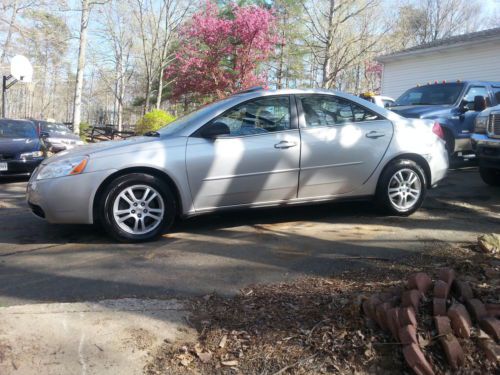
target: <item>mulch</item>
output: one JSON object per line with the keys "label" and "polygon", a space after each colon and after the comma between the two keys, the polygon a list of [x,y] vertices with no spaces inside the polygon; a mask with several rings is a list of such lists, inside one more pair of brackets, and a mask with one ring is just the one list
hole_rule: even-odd
{"label": "mulch", "polygon": [[[500,303],[500,261],[498,257],[482,253],[475,244],[451,245],[439,242],[428,242],[424,253],[398,260],[368,259],[366,268],[346,272],[328,277],[306,277],[292,282],[267,285],[256,285],[243,289],[239,295],[227,299],[215,294],[192,300],[189,322],[199,332],[198,343],[174,344],[166,342],[154,353],[145,369],[146,374],[316,374],[410,374],[411,370],[405,364],[400,344],[365,318],[360,309],[361,301],[371,294],[404,285],[408,274],[419,271],[426,272],[434,278],[440,267],[454,267],[461,279],[470,283],[477,297],[486,303]],[[432,300],[424,300],[419,313],[419,343],[437,374],[450,373],[431,318]],[[457,373],[500,374],[500,367],[488,361],[475,342],[478,332],[473,331],[473,339],[462,343],[466,357],[465,366]]]}

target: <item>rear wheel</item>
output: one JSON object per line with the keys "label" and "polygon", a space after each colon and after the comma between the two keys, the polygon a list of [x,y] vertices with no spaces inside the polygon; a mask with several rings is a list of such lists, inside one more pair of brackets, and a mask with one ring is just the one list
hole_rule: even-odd
{"label": "rear wheel", "polygon": [[392,162],[383,172],[379,180],[376,199],[383,211],[390,214],[401,216],[407,216],[415,212],[423,203],[426,193],[426,183],[424,171],[416,162],[412,160],[401,159]]}
{"label": "rear wheel", "polygon": [[176,206],[175,198],[167,184],[154,176],[141,173],[134,173],[119,177],[109,185],[103,195],[103,200],[101,206],[101,220],[106,231],[118,240],[126,242],[140,242],[150,240],[159,236],[172,225],[175,218]]}
{"label": "rear wheel", "polygon": [[484,167],[480,167],[479,169],[482,180],[487,184],[493,186],[500,186],[500,169],[488,168]]}

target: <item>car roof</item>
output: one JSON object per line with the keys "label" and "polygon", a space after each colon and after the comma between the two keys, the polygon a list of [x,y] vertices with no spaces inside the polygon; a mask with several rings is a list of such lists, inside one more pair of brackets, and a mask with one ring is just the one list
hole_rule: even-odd
{"label": "car roof", "polygon": [[0,122],[15,122],[32,123],[30,124],[35,125],[35,123],[33,121],[25,119],[20,119],[4,118],[0,118]]}
{"label": "car roof", "polygon": [[208,105],[204,111],[200,112],[199,116],[194,115],[187,120],[187,124],[173,133],[179,136],[189,136],[197,130],[200,126],[200,121],[205,123],[235,106],[248,100],[255,99],[262,97],[284,95],[298,95],[309,94],[330,95],[339,97],[354,102],[375,112],[389,119],[401,118],[396,113],[389,111],[371,102],[353,95],[339,91],[316,88],[304,89],[274,89],[255,88],[234,94],[226,98]]}

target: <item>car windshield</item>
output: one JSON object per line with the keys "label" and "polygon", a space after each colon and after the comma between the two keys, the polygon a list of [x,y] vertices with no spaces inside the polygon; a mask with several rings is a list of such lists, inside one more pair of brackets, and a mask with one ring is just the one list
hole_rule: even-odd
{"label": "car windshield", "polygon": [[207,117],[210,117],[210,113],[217,111],[217,108],[222,105],[227,101],[231,100],[231,97],[229,97],[224,99],[218,100],[202,107],[186,115],[181,117],[161,128],[158,132],[163,135],[169,135],[174,133],[180,130],[191,123],[192,121],[196,121],[199,119],[203,119]]}
{"label": "car windshield", "polygon": [[451,105],[456,102],[463,88],[463,83],[448,83],[444,84],[437,84],[415,87],[402,94],[396,101],[394,105],[396,106],[419,105]]}
{"label": "car windshield", "polygon": [[0,120],[0,138],[37,138],[37,134],[33,123],[26,121],[4,120]]}
{"label": "car windshield", "polygon": [[46,132],[63,133],[68,133],[70,132],[68,128],[62,124],[54,123],[46,123],[42,124],[42,131]]}

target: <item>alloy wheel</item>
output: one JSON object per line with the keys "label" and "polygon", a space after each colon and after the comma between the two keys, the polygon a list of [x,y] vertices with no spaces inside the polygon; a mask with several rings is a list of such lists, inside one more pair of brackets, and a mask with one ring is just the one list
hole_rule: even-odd
{"label": "alloy wheel", "polygon": [[118,194],[113,203],[113,217],[117,225],[124,231],[130,234],[136,235],[140,235],[148,233],[152,231],[160,225],[164,217],[165,211],[165,207],[163,199],[160,193],[155,189],[147,185],[134,185],[125,188]]}
{"label": "alloy wheel", "polygon": [[401,211],[409,211],[418,201],[422,192],[422,183],[417,173],[413,170],[408,168],[398,170],[389,180],[388,193],[392,205],[397,209]]}

